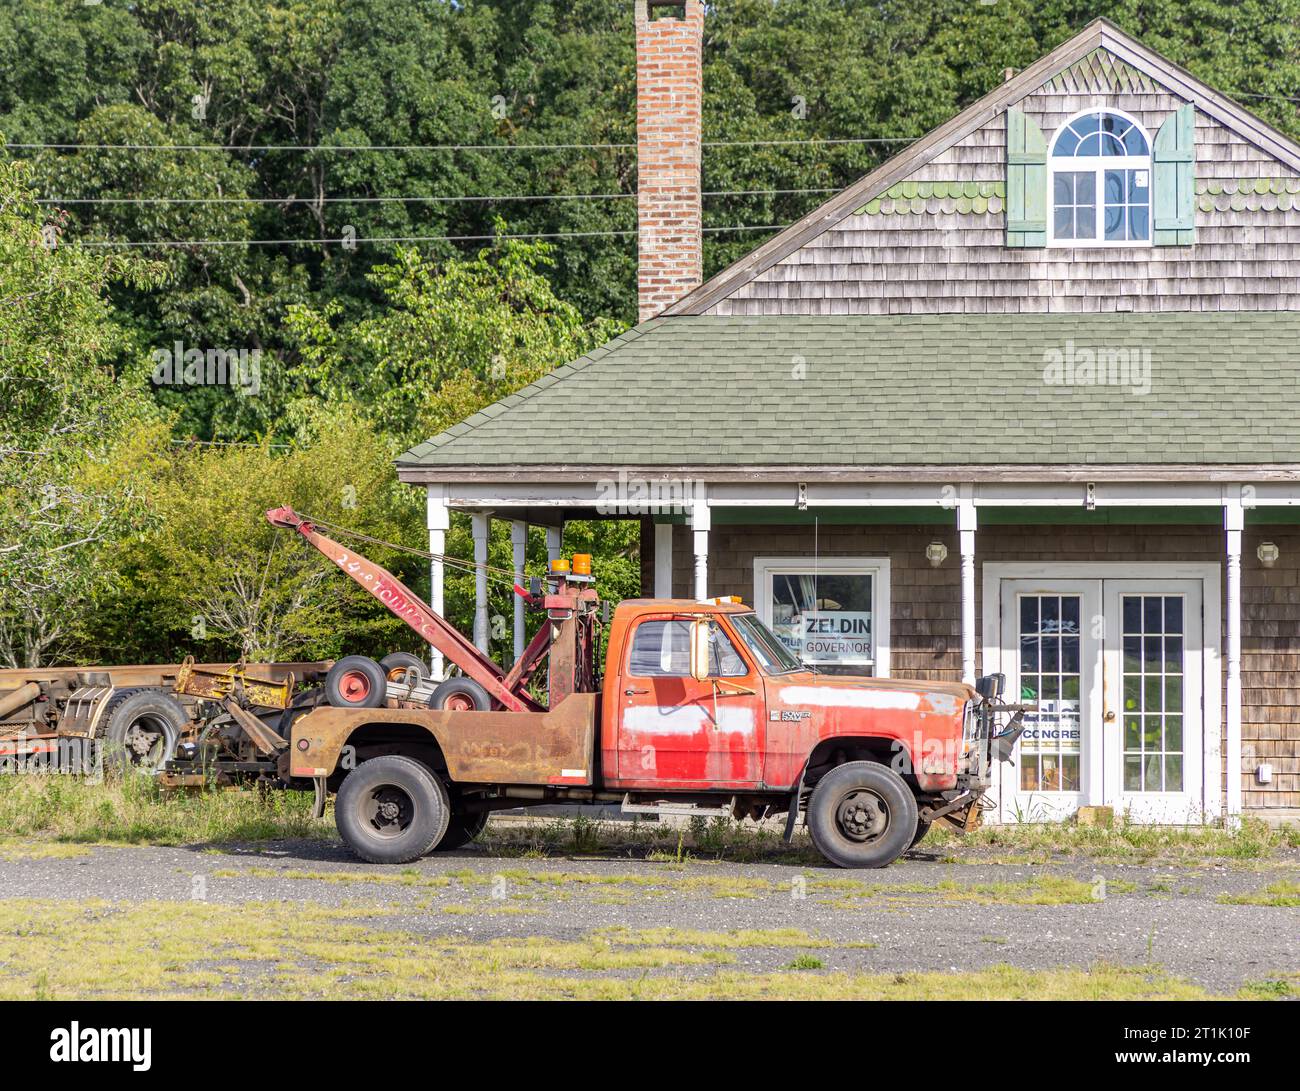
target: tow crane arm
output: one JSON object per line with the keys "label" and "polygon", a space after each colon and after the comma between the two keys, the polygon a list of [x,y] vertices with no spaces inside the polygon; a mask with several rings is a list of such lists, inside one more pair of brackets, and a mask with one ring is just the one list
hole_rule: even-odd
{"label": "tow crane arm", "polygon": [[504,673],[501,668],[387,570],[318,531],[312,522],[287,506],[267,511],[266,519],[274,527],[296,530],[301,537],[325,556],[469,677],[483,686],[494,701],[508,711],[537,711],[545,709],[526,690],[527,676],[520,672]]}

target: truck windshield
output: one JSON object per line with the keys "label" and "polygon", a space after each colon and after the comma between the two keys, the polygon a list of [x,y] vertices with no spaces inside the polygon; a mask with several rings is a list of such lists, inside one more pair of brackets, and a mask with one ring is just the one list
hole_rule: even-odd
{"label": "truck windshield", "polygon": [[804,669],[802,664],[758,618],[756,614],[731,614],[730,619],[737,633],[766,673],[781,674]]}

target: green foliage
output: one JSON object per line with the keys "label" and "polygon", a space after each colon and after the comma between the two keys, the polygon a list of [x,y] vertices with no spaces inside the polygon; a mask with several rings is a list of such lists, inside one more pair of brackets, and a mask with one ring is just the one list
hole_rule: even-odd
{"label": "green foliage", "polygon": [[393,263],[376,267],[367,278],[380,292],[384,307],[377,313],[348,322],[338,300],[319,310],[306,306],[290,307],[287,327],[298,339],[302,358],[297,377],[313,397],[365,406],[381,429],[412,444],[441,431],[618,333],[618,327],[607,320],[585,325],[575,307],[558,300],[543,272],[552,248],[545,244],[507,241],[472,258],[435,265],[413,249],[400,248]]}
{"label": "green foliage", "polygon": [[[104,294],[114,283],[147,284],[154,272],[148,266],[58,245],[56,225],[45,225],[28,189],[27,167],[0,161],[0,662],[33,665],[74,635],[106,577],[104,558],[115,540],[138,524],[138,480],[123,448],[148,425],[151,403],[130,387],[116,382],[107,362],[125,341],[122,329],[113,322]],[[118,472],[104,472],[115,461]]]}

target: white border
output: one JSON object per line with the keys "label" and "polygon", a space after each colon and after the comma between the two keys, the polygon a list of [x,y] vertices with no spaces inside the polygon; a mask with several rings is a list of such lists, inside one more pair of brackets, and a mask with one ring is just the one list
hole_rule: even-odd
{"label": "white border", "polygon": [[754,607],[763,623],[771,627],[771,604],[767,593],[768,577],[784,570],[806,573],[814,567],[818,574],[873,574],[873,618],[875,649],[874,674],[878,677],[890,677],[890,623],[891,593],[890,559],[886,557],[811,556],[804,554],[782,556],[753,557]]}
{"label": "white border", "polygon": [[[1042,563],[992,562],[983,564],[981,674],[999,673],[1003,654],[1000,626],[1002,579],[1192,579],[1202,581],[1203,640],[1202,681],[1203,700],[1202,797],[1206,821],[1220,819],[1223,805],[1222,734],[1223,679],[1221,674],[1222,612],[1222,565],[1212,562],[1052,562]],[[997,794],[1000,807],[1000,787]]]}

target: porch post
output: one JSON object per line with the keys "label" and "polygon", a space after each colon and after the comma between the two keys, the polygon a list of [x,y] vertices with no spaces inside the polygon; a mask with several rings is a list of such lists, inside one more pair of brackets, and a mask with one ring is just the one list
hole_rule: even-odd
{"label": "porch post", "polygon": [[[525,576],[526,553],[528,533],[527,521],[513,520],[511,525],[512,563],[517,583],[526,589]],[[524,600],[516,593],[513,597],[514,612],[513,623],[513,661],[517,662],[522,656],[524,650],[526,629]]]}
{"label": "porch post", "polygon": [[488,548],[491,520],[490,513],[473,513],[472,518],[472,531],[475,566],[475,611],[473,627],[473,637],[476,647],[486,655],[489,650],[488,583],[486,566],[488,558]]}
{"label": "porch post", "polygon": [[655,523],[654,528],[654,598],[673,598],[673,523]]}
{"label": "porch post", "polygon": [[[446,486],[438,484],[432,484],[427,487],[427,526],[429,538],[429,552],[436,555],[430,562],[430,574],[431,580],[430,605],[434,612],[440,615],[444,614],[444,589],[445,567],[441,557],[446,551],[446,534],[450,524],[450,514],[446,498]],[[442,680],[445,665],[442,654],[430,646],[430,660],[433,679]]]}
{"label": "porch post", "polygon": [[551,563],[562,556],[562,544],[563,526],[546,526],[546,541],[548,565],[548,573]]}
{"label": "porch post", "polygon": [[966,496],[958,502],[957,521],[960,542],[962,679],[967,684],[974,685],[976,678],[976,611],[975,588],[975,533],[977,521],[976,510],[972,497]]}
{"label": "porch post", "polygon": [[691,523],[693,534],[694,574],[694,596],[698,601],[708,597],[707,590],[708,545],[711,522],[710,510],[707,501],[707,488],[704,482],[698,480],[695,484],[695,496],[691,509]]}
{"label": "porch post", "polygon": [[[1224,523],[1226,534],[1226,596],[1227,618],[1226,653],[1226,763],[1226,780],[1225,815],[1228,822],[1234,822],[1242,812],[1241,761],[1242,727],[1241,650],[1241,557],[1244,516],[1239,489],[1236,495],[1224,500]],[[1217,776],[1218,770],[1209,770],[1207,774]]]}

